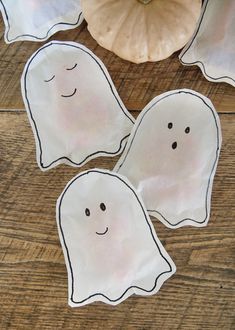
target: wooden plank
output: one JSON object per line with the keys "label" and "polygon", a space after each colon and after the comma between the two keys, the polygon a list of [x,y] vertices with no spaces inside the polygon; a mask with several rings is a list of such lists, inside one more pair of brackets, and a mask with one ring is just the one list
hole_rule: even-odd
{"label": "wooden plank", "polygon": [[[137,65],[121,59],[112,53],[97,45],[96,41],[93,39],[87,30],[85,22],[82,26],[72,30],[60,32],[52,36],[50,40],[69,40],[79,42],[91,49],[104,63],[107,67],[118,91],[126,107],[131,110],[140,110],[154,97],[169,90],[180,88],[188,88],[193,89],[211,98],[218,112],[235,112],[234,106],[235,102],[235,98],[234,87],[224,83],[211,83],[206,80],[198,67],[188,67],[181,65],[178,59],[179,51],[164,61],[153,63],[146,63]],[[28,59],[43,43],[33,42],[18,42],[8,45],[4,44],[3,35],[4,28],[2,20],[0,17],[0,109],[23,109],[24,105],[22,100],[20,88],[20,78],[25,64]]]}
{"label": "wooden plank", "polygon": [[40,171],[36,164],[34,139],[25,112],[1,112],[0,117],[0,285],[0,329],[7,329],[97,329],[191,329],[232,329],[234,325],[235,293],[235,262],[234,258],[235,242],[234,232],[235,202],[235,136],[234,132],[235,116],[231,114],[220,114],[223,132],[223,147],[214,184],[211,219],[208,226],[204,228],[187,227],[175,230],[168,229],[158,222],[153,222],[159,237],[177,265],[177,273],[165,283],[158,294],[150,297],[131,297],[115,308],[101,303],[97,303],[81,308],[70,309],[67,305],[67,277],[63,256],[58,237],[55,219],[55,206],[56,200],[67,182],[81,170],[96,167],[112,169],[118,158],[102,158],[91,161],[80,170],[67,166],[61,166],[44,173]]}

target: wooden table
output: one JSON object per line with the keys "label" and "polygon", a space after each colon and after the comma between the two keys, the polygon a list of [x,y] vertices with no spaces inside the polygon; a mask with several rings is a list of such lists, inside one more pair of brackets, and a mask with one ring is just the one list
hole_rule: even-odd
{"label": "wooden table", "polygon": [[199,229],[190,227],[173,230],[168,229],[158,221],[154,223],[158,236],[177,265],[177,273],[165,283],[158,294],[150,297],[141,297],[133,296],[115,308],[101,303],[96,303],[80,308],[71,309],[67,304],[67,275],[63,255],[58,236],[55,218],[55,203],[66,183],[81,170],[96,167],[112,169],[118,158],[101,158],[90,162],[80,170],[67,166],[59,166],[43,174],[36,165],[34,138],[25,112],[20,90],[20,77],[26,61],[29,57],[42,44],[31,42],[19,42],[9,45],[5,44],[3,38],[3,24],[1,20],[0,27],[0,133],[0,329],[163,329],[235,329],[234,315],[235,311],[235,265],[234,261],[235,199],[235,88],[225,84],[208,82],[197,67],[184,67],[179,63],[178,54],[158,63],[132,64],[99,47],[88,32],[85,23],[78,29],[58,33],[53,38],[57,40],[71,40],[83,43],[98,55],[107,67],[120,95],[126,106],[136,117],[141,109],[155,96],[163,92],[178,88],[190,88],[202,93],[211,99],[219,113],[223,134],[223,146],[213,189],[211,218],[207,227]]}

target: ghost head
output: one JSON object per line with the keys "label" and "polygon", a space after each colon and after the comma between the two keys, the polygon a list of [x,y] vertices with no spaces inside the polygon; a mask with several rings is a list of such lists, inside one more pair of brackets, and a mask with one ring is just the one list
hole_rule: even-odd
{"label": "ghost head", "polygon": [[96,301],[102,301],[109,304],[118,304],[132,294],[149,295],[157,292],[165,280],[171,276],[175,270],[174,264],[158,239],[145,209],[134,189],[126,179],[112,172],[95,169],[80,174],[70,181],[57,202],[57,220],[60,237],[65,257],[68,272],[69,284],[69,305],[74,306],[80,306]]}
{"label": "ghost head", "polygon": [[77,27],[83,21],[80,2],[79,0],[23,0],[2,0],[0,3],[0,9],[2,12],[6,28],[5,35],[5,39],[6,43],[22,40],[26,40],[43,41],[50,37],[51,35],[60,30],[65,30]]}
{"label": "ghost head", "polygon": [[126,175],[140,193],[150,214],[158,218],[168,226],[173,228],[185,225],[201,226],[206,224],[209,218],[211,190],[219,154],[221,142],[220,123],[217,115],[210,101],[198,93],[188,90],[178,90],[166,93],[152,100],[142,112],[133,129],[125,151],[115,168],[120,174]]}
{"label": "ghost head", "polygon": [[75,166],[81,166],[89,160],[99,156],[114,156],[122,151],[133,124],[133,118],[126,110],[119,97],[108,73],[101,61],[91,52],[83,46],[75,43],[51,42],[39,49],[30,59],[26,65],[22,79],[22,93],[29,117],[35,136],[37,148],[37,160],[41,169],[45,170],[63,162]]}

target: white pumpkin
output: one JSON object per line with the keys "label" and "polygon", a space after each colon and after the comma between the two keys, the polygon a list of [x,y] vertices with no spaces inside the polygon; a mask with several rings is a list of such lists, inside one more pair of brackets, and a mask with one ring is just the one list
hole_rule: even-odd
{"label": "white pumpkin", "polygon": [[84,16],[88,24],[88,29],[96,41],[103,47],[113,52],[122,58],[136,63],[140,63],[148,61],[158,61],[166,58],[184,46],[193,34],[198,19],[200,14],[201,4],[201,0],[82,0],[81,3]]}

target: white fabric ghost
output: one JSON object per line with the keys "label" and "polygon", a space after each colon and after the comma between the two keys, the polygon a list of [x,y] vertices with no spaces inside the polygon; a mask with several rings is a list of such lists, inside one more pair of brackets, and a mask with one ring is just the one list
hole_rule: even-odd
{"label": "white fabric ghost", "polygon": [[65,163],[75,166],[82,166],[88,161],[99,156],[114,156],[120,153],[124,148],[134,122],[133,118],[128,112],[120,99],[108,73],[102,62],[87,48],[77,43],[52,41],[45,45],[33,54],[26,64],[21,82],[23,98],[31,125],[35,136],[37,151],[37,160],[39,167],[43,170],[51,168],[61,163]]}
{"label": "white fabric ghost", "polygon": [[225,82],[235,86],[235,0],[205,0],[200,20],[197,28],[190,42],[184,48],[179,57],[182,63],[186,65],[198,65],[207,79],[214,82]]}
{"label": "white fabric ghost", "polygon": [[157,292],[165,281],[175,272],[176,267],[157,237],[146,210],[140,198],[127,179],[115,173],[105,170],[93,169],[79,174],[69,182],[57,202],[57,222],[59,234],[65,258],[68,274],[69,297],[68,302],[71,307],[80,306],[97,301],[101,301],[108,304],[115,305],[121,302],[133,294],[144,295],[151,295]]}
{"label": "white fabric ghost", "polygon": [[2,13],[6,29],[5,32],[5,42],[10,43],[16,41],[30,40],[33,41],[41,41],[45,40],[58,31],[70,29],[74,28],[80,25],[83,19],[80,2],[80,0],[5,0],[0,0],[0,9]]}
{"label": "white fabric ghost", "polygon": [[205,226],[209,219],[212,186],[221,147],[221,139],[220,122],[212,103],[205,97],[200,94],[190,90],[177,90],[165,93],[153,99],[145,108],[139,116],[134,126],[125,150],[114,169],[119,173],[125,175],[136,188],[142,197],[149,214],[157,218],[170,228],[177,228],[185,225],[200,226]]}

